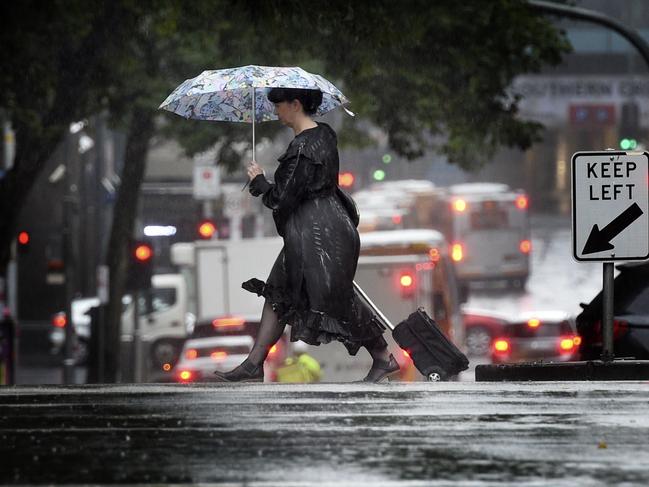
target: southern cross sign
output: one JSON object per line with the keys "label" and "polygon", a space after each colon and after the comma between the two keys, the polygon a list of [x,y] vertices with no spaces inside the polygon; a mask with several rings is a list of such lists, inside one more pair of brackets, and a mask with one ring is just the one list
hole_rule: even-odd
{"label": "southern cross sign", "polygon": [[573,256],[577,261],[594,261],[599,262],[649,259],[649,153],[643,152],[601,151],[603,152],[576,152],[572,158],[572,234]]}

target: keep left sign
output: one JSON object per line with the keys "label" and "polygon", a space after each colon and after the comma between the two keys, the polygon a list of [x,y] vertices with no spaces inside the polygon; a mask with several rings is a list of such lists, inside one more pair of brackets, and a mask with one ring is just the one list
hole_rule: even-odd
{"label": "keep left sign", "polygon": [[573,257],[579,261],[625,261],[649,259],[649,154],[645,152],[602,151],[604,152],[576,152],[572,158],[572,233]]}

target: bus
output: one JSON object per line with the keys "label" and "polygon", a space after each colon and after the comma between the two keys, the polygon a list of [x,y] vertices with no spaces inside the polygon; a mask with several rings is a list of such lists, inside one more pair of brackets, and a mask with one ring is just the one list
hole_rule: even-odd
{"label": "bus", "polygon": [[450,186],[438,191],[416,195],[414,207],[417,214],[416,218],[418,226],[426,226],[441,231],[449,242],[451,258],[455,265],[458,277],[464,283],[499,280],[504,281],[514,288],[523,288],[529,276],[530,270],[530,254],[532,250],[528,209],[529,201],[527,194],[521,190],[512,190],[506,184],[490,183],[466,183]]}

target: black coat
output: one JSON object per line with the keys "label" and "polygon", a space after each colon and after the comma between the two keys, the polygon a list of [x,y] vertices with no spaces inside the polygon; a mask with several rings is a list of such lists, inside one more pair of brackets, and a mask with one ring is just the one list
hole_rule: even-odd
{"label": "black coat", "polygon": [[344,196],[338,186],[339,163],[336,134],[327,124],[320,123],[315,127],[304,131],[297,135],[280,159],[272,184],[262,175],[255,176],[250,185],[250,192],[255,196],[262,195],[263,204],[272,210],[278,233],[284,238],[284,245],[266,282],[253,279],[243,284],[243,288],[263,296],[272,304],[281,322],[292,326],[291,341],[299,340],[315,345],[335,340],[343,342],[351,354],[355,354],[362,343],[371,341],[381,335],[382,331],[371,312],[364,308],[354,293],[352,284],[359,256],[360,244],[357,229],[357,214],[351,198]]}

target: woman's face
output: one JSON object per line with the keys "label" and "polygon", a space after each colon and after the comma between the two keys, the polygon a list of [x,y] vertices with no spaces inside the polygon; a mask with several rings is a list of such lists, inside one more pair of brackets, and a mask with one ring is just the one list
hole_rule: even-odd
{"label": "woman's face", "polygon": [[275,108],[275,113],[281,123],[290,127],[295,117],[296,110],[296,106],[297,102],[293,101],[283,101],[274,104]]}

